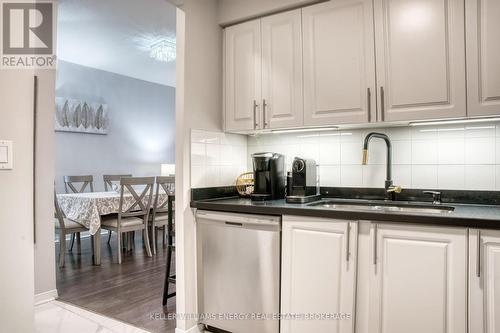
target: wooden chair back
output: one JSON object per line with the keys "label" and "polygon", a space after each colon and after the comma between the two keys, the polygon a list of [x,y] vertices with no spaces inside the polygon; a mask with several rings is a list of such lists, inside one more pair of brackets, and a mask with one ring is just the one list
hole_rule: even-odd
{"label": "wooden chair back", "polygon": [[115,182],[119,184],[121,178],[128,177],[132,177],[132,174],[124,174],[122,175],[103,175],[103,178],[105,190],[107,192],[113,190],[113,183]]}
{"label": "wooden chair back", "polygon": [[[87,188],[88,186],[90,190],[90,192],[94,192],[93,181],[93,176],[89,175],[85,175],[87,176],[64,176],[64,180],[65,188],[66,193],[84,193]],[[76,184],[82,184],[77,189]]]}
{"label": "wooden chair back", "polygon": [[[152,205],[153,187],[155,181],[155,177],[128,177],[126,178],[121,178],[120,183],[121,188],[118,218],[119,224],[123,217],[143,217],[146,223],[149,216],[149,212]],[[124,199],[126,191],[132,195],[133,199],[132,204],[126,208],[124,205]],[[145,186],[139,193],[134,186]]]}
{"label": "wooden chair back", "polygon": [[59,222],[60,229],[64,229],[63,230],[66,228],[64,218],[65,215],[60,207],[55,190],[54,191],[54,201],[55,213],[55,217]]}
{"label": "wooden chair back", "polygon": [[168,195],[175,195],[175,176],[157,176],[156,179],[156,189],[154,202],[153,209],[153,220],[158,212],[159,213],[168,212],[168,200],[164,200],[163,202],[160,202],[160,196],[161,190]]}

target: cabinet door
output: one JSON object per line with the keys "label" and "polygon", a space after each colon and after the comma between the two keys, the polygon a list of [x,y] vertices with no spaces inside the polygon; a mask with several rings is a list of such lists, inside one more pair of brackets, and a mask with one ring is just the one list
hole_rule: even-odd
{"label": "cabinet door", "polygon": [[225,31],[225,114],[226,130],[231,131],[253,130],[260,122],[260,118],[258,110],[261,98],[261,29],[260,20],[256,20],[229,27]]}
{"label": "cabinet door", "polygon": [[445,333],[466,333],[467,319],[466,293],[467,287],[467,232],[465,228],[450,228],[372,224],[372,243],[373,267],[371,277],[369,326],[372,333],[420,333],[424,332]]}
{"label": "cabinet door", "polygon": [[481,230],[479,234],[477,230],[471,230],[469,240],[469,332],[474,333],[493,333],[500,332],[500,231],[496,230]]}
{"label": "cabinet door", "polygon": [[468,116],[495,115],[500,115],[500,6],[500,2],[496,0],[466,0],[466,19],[467,51],[467,74]]}
{"label": "cabinet door", "polygon": [[355,304],[355,290],[357,251],[357,223],[351,223],[347,221],[283,216],[282,264],[282,313],[313,314],[320,314],[343,313],[350,315],[350,319],[340,320],[281,320],[281,333],[300,333],[321,332],[344,333],[353,332]]}
{"label": "cabinet door", "polygon": [[262,80],[263,88],[262,92],[263,98],[262,104],[263,114],[263,128],[272,128],[295,127],[303,125],[303,92],[301,14],[300,9],[280,14],[262,18]]}
{"label": "cabinet door", "polygon": [[334,0],[302,9],[303,10],[304,70],[304,125],[327,125],[343,123],[361,123],[370,122],[372,105],[375,100],[374,90],[375,84],[373,29],[373,17],[372,0]]}
{"label": "cabinet door", "polygon": [[375,39],[377,59],[378,103],[380,112],[378,121],[399,121],[459,117],[466,116],[465,79],[464,8],[464,0],[375,0]]}

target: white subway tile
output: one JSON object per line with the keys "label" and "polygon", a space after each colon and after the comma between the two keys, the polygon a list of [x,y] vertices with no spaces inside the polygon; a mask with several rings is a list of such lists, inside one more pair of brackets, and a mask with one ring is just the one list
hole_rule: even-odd
{"label": "white subway tile", "polygon": [[464,189],[465,185],[465,169],[464,165],[438,165],[438,185],[439,189],[444,189],[455,190]]}
{"label": "white subway tile", "polygon": [[390,138],[392,141],[409,140],[411,139],[411,135],[410,128],[408,127],[395,127],[393,128],[388,128],[386,132],[386,133]]}
{"label": "white subway tile", "polygon": [[[387,152],[385,141],[378,139],[374,139],[370,141],[368,151],[368,164],[372,165],[381,164],[386,164]],[[359,148],[357,152],[358,156],[362,156],[362,150],[360,149]]]}
{"label": "white subway tile", "polygon": [[340,136],[342,144],[343,143],[351,142],[362,143],[364,139],[365,135],[364,134],[364,130],[360,130],[354,129],[352,130],[345,130],[341,131]]}
{"label": "white subway tile", "polygon": [[220,169],[220,173],[219,186],[230,186],[235,185],[236,181],[236,179],[239,175],[239,174],[233,166],[221,166]]}
{"label": "white subway tile", "polygon": [[468,190],[495,190],[495,179],[496,167],[493,165],[465,165],[465,188]]}
{"label": "white subway tile", "polygon": [[206,179],[205,180],[205,186],[208,187],[214,187],[221,186],[220,179],[220,166],[207,166],[206,168],[205,175]]}
{"label": "white subway tile", "polygon": [[320,186],[324,186],[331,187],[340,186],[341,184],[341,170],[340,166],[327,166],[323,165],[319,167],[319,172]]}
{"label": "white subway tile", "polygon": [[237,160],[238,156],[236,151],[233,152],[233,147],[230,145],[221,145],[220,148],[220,165],[226,165],[224,166],[232,165],[234,160]]}
{"label": "white subway tile", "polygon": [[319,159],[318,163],[322,165],[336,165],[340,164],[341,158],[341,149],[340,142],[338,141],[336,142],[321,142],[319,146]]}
{"label": "white subway tile", "polygon": [[500,165],[496,165],[496,172],[495,176],[496,184],[496,190],[500,190]]}
{"label": "white subway tile", "polygon": [[363,165],[362,168],[362,183],[364,187],[378,188],[382,188],[385,186],[386,172],[386,165]]}
{"label": "white subway tile", "polygon": [[456,125],[442,125],[438,127],[438,137],[439,139],[450,138],[464,138],[465,136],[465,126],[458,124],[454,124]]}
{"label": "white subway tile", "polygon": [[205,166],[198,165],[194,165],[192,166],[191,167],[191,187],[194,188],[201,188],[206,187],[206,178],[205,173],[206,169]]}
{"label": "white subway tile", "polygon": [[362,152],[363,146],[361,142],[346,142],[348,143],[342,142],[341,145],[341,164],[346,164],[344,165],[352,164],[350,165],[355,164],[360,165],[362,161]]}
{"label": "white subway tile", "polygon": [[318,143],[302,143],[300,146],[300,157],[303,158],[308,159],[312,159],[316,161],[319,161],[320,150],[318,149],[320,148]]}
{"label": "white subway tile", "polygon": [[438,129],[435,127],[423,127],[417,126],[411,128],[411,134],[412,140],[435,140],[437,137]]}
{"label": "white subway tile", "polygon": [[351,187],[361,187],[362,185],[362,166],[360,165],[341,165],[341,184],[342,186]]}
{"label": "white subway tile", "polygon": [[212,166],[216,165],[220,165],[221,155],[220,157],[221,152],[220,150],[221,146],[218,144],[207,144],[206,147],[206,164]]}
{"label": "white subway tile", "polygon": [[412,154],[412,146],[411,141],[407,140],[403,140],[401,141],[396,141],[392,142],[393,152],[393,163],[396,164],[406,164],[410,165],[411,164]]}
{"label": "white subway tile", "polygon": [[474,124],[468,125],[465,126],[465,137],[468,138],[490,137],[494,137],[496,133],[496,128],[494,124],[482,123],[484,124],[478,123]]}
{"label": "white subway tile", "polygon": [[448,164],[464,164],[465,158],[465,143],[463,138],[450,138],[440,138],[438,141],[438,163],[443,165]]}
{"label": "white subway tile", "polygon": [[412,165],[412,188],[420,189],[431,188],[437,188],[438,184],[437,165]]}
{"label": "white subway tile", "polygon": [[496,158],[496,164],[499,165],[500,163],[500,137],[497,137],[496,140],[495,144],[495,148],[496,154],[495,152]]}
{"label": "white subway tile", "polygon": [[428,165],[433,164],[437,164],[438,160],[438,153],[437,144],[435,140],[421,140],[417,141],[412,141],[412,164],[417,165],[426,164]]}
{"label": "white subway tile", "polygon": [[191,164],[194,165],[204,165],[206,161],[206,144],[202,143],[192,143],[191,146]]}
{"label": "white subway tile", "polygon": [[495,164],[495,137],[490,137],[488,138],[465,138],[465,164]]}
{"label": "white subway tile", "polygon": [[394,165],[393,168],[393,174],[392,176],[394,184],[397,185],[401,186],[404,188],[411,188],[412,178],[411,169],[412,171],[412,166],[410,165]]}

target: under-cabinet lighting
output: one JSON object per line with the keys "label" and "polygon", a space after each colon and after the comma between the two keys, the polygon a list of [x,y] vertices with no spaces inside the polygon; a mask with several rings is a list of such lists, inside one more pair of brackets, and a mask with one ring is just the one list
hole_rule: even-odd
{"label": "under-cabinet lighting", "polygon": [[413,122],[409,123],[409,126],[428,126],[441,125],[462,124],[474,123],[495,122],[500,121],[500,117],[487,117],[489,118],[485,118],[463,119],[449,120],[433,121]]}
{"label": "under-cabinet lighting", "polygon": [[[328,131],[340,129],[336,126],[330,126],[330,127],[302,128],[290,129],[274,130],[270,130],[272,131],[267,133],[270,133],[278,134],[285,133],[292,133],[309,132]],[[264,133],[261,134],[265,134],[265,131]]]}

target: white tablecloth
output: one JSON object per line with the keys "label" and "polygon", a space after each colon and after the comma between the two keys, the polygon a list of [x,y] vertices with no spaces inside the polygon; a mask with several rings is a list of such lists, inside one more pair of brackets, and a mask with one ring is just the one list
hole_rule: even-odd
{"label": "white tablecloth", "polygon": [[[110,192],[100,192],[69,194],[58,194],[57,197],[59,204],[66,217],[79,223],[89,228],[90,234],[94,235],[99,229],[101,225],[101,216],[116,213],[118,213],[120,200],[120,193],[112,191]],[[123,210],[128,209],[135,201],[134,197],[129,193],[124,193],[124,205]],[[164,203],[168,198],[168,194],[160,192],[159,194],[160,205]],[[155,195],[153,195],[153,201],[151,207],[154,203]],[[147,198],[145,198],[143,203],[147,203]]]}

